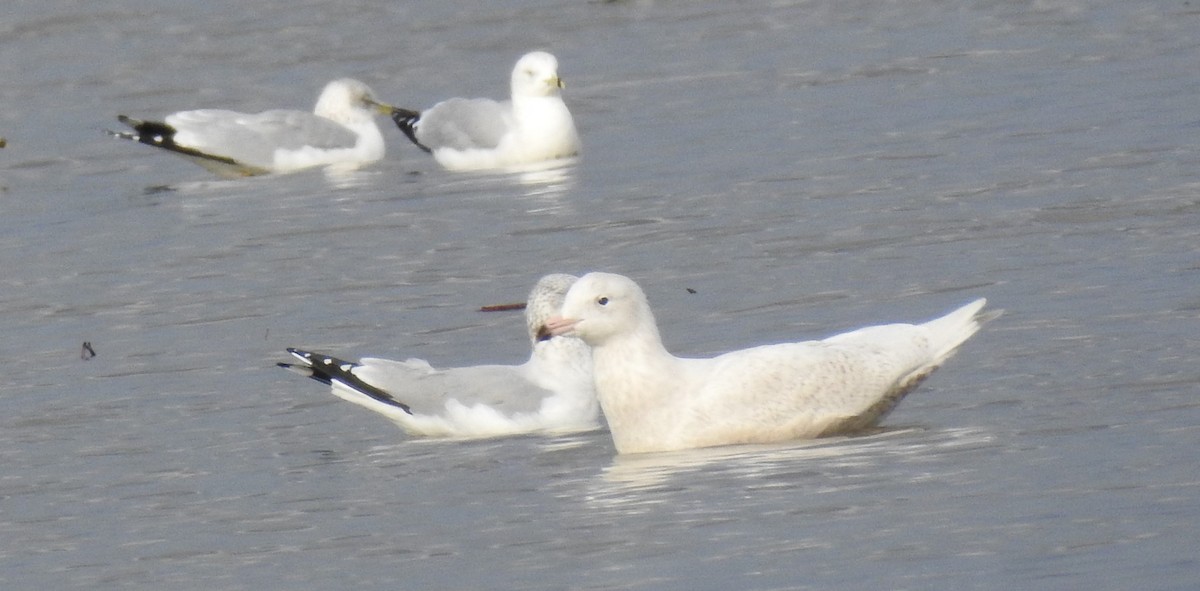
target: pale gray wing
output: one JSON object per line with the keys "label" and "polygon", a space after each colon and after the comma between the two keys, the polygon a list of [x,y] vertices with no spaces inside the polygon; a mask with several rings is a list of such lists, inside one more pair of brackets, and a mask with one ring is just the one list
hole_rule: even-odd
{"label": "pale gray wing", "polygon": [[904,379],[930,361],[928,345],[919,328],[911,325],[888,325],[859,331],[854,338],[769,345],[731,352],[712,359],[685,361],[698,370],[692,373],[699,385],[695,398],[711,415],[725,418],[730,425],[778,425],[803,419],[815,427],[814,436],[831,429],[844,430],[869,426],[888,412],[932,371],[932,366],[912,380]]}
{"label": "pale gray wing", "polygon": [[486,405],[505,415],[538,411],[543,399],[553,393],[535,385],[526,378],[519,366],[487,365],[437,370],[420,360],[398,361],[374,358],[363,358],[353,372],[356,377],[386,392],[405,405],[416,415],[444,415],[447,401],[452,399],[465,406]]}
{"label": "pale gray wing", "polygon": [[415,134],[420,143],[431,150],[442,148],[461,150],[495,148],[512,126],[511,104],[506,101],[502,103],[487,99],[468,99],[456,98],[444,101],[422,112],[415,126]]}
{"label": "pale gray wing", "polygon": [[357,136],[349,129],[333,121],[307,112],[291,110],[273,110],[255,114],[248,114],[216,109],[203,109],[177,113],[167,117],[165,122],[176,130],[174,140],[176,144],[204,153],[228,158],[247,165],[268,168],[272,166],[276,149],[296,150],[308,146],[320,149],[351,148],[357,143]]}

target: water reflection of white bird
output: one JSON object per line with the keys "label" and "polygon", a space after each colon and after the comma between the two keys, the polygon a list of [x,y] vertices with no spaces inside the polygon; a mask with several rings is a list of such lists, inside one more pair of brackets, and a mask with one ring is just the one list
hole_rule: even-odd
{"label": "water reflection of white bird", "polygon": [[[993,446],[996,438],[989,433],[973,429],[956,429],[937,431],[911,427],[892,428],[881,428],[857,435],[775,443],[691,449],[659,453],[618,455],[589,486],[589,503],[597,507],[625,508],[647,503],[658,503],[688,482],[712,482],[722,475],[743,483],[746,488],[780,486],[793,487],[798,483],[793,479],[780,479],[780,475],[798,472],[831,471],[867,474],[878,474],[876,466],[886,458],[911,457],[927,463],[932,455]],[[702,472],[703,477],[696,479],[689,475]],[[915,472],[913,477],[924,477],[925,472]]]}
{"label": "water reflection of white bird", "polygon": [[558,433],[598,428],[599,409],[592,382],[590,353],[583,342],[573,337],[547,337],[543,328],[545,321],[559,310],[564,295],[576,277],[557,274],[543,277],[530,293],[526,306],[527,329],[533,350],[528,361],[520,365],[486,365],[435,370],[424,360],[395,361],[368,357],[356,363],[316,353],[288,349],[301,363],[279,365],[330,385],[334,395],[386,416],[413,436],[473,438],[536,432]]}
{"label": "water reflection of white bird", "polygon": [[652,313],[642,288],[625,276],[593,272],[580,279],[568,292],[561,316],[547,322],[552,335],[576,335],[592,346],[598,397],[619,453],[657,452],[742,443],[766,443],[856,432],[874,425],[946,360],[985,323],[999,314],[981,312],[987,301],[979,299],[937,319],[921,324],[896,324],[868,327],[817,341],[762,346],[728,353],[709,359],[677,359],[664,348]]}
{"label": "water reflection of white bird", "polygon": [[160,148],[182,156],[223,177],[232,178],[262,174],[290,172],[312,167],[335,166],[350,169],[379,160],[385,155],[385,142],[374,118],[376,114],[391,114],[393,107],[376,101],[370,88],[362,82],[351,79],[341,79],[328,83],[320,95],[313,112],[277,109],[251,114],[219,109],[204,109],[176,112],[159,121],[140,120],[121,115],[117,119],[133,128],[132,132],[108,132],[115,136]]}

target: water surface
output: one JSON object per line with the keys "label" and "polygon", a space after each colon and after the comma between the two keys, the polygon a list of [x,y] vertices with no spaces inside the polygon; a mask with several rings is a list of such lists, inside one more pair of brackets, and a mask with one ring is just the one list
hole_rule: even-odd
{"label": "water surface", "polygon": [[[206,2],[118,1],[92,4],[17,1],[0,26],[0,251],[0,466],[0,584],[7,589],[143,588],[148,589],[1189,589],[1200,574],[1194,551],[1200,504],[1195,455],[1200,439],[1198,347],[1200,204],[1196,59],[1199,12],[1188,2],[776,2],[765,4],[662,2]],[[354,356],[422,357],[440,365],[519,361],[527,353],[519,315],[477,313],[480,305],[520,301],[539,275],[599,269],[631,274],[647,289],[669,348],[685,356],[820,336],[870,323],[924,320],[981,295],[1006,311],[887,419],[884,431],[861,437],[617,459],[606,433],[464,442],[411,442],[390,424],[273,365],[291,345]],[[501,96],[516,57],[539,46],[557,53],[586,151],[578,164],[531,174],[446,173],[389,127],[389,158],[358,173],[219,181],[184,160],[105,137],[117,113],[151,117],[190,107],[309,108],[325,81],[346,75],[366,80],[384,100],[416,108],[453,95]],[[98,356],[80,359],[84,340]]]}

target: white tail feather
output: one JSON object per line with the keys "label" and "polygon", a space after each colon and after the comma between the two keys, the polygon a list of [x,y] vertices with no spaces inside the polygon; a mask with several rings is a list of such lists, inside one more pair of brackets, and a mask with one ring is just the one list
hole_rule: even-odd
{"label": "white tail feather", "polygon": [[978,331],[983,325],[1000,316],[1004,310],[983,312],[983,309],[988,301],[984,298],[980,298],[944,316],[927,322],[922,325],[930,331],[930,338],[935,350],[935,364],[940,364],[955,353],[959,346]]}

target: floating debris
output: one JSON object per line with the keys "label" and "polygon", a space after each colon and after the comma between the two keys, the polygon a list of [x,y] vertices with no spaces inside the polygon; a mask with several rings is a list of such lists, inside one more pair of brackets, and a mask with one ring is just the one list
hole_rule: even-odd
{"label": "floating debris", "polygon": [[481,307],[478,311],[485,312],[494,312],[507,311],[524,310],[526,307],[526,303],[512,303],[508,304],[486,305]]}

